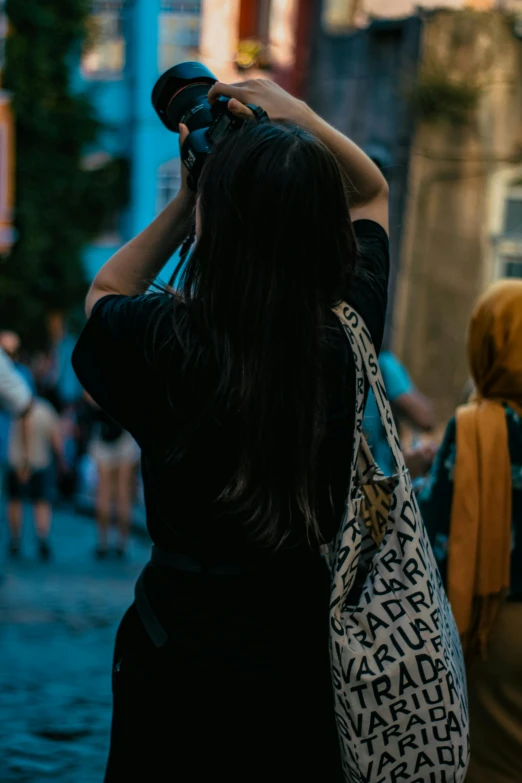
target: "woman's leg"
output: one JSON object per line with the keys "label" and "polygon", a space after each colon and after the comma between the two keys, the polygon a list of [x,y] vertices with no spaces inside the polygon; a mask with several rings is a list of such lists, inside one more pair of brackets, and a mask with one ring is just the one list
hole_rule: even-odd
{"label": "woman's leg", "polygon": [[109,532],[114,472],[113,469],[102,463],[97,462],[98,477],[97,500],[96,516],[98,529],[98,545],[97,554],[102,557],[107,553],[108,547],[108,536]]}
{"label": "woman's leg", "polygon": [[119,466],[117,473],[117,504],[118,526],[118,551],[121,555],[125,552],[129,530],[131,507],[133,492],[133,485],[135,473],[135,466],[131,464],[124,464]]}

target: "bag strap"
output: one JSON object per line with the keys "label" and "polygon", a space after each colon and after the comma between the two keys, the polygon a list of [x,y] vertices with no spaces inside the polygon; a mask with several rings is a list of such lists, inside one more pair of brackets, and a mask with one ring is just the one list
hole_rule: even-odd
{"label": "bag strap", "polygon": [[[355,368],[355,427],[353,447],[350,476],[350,489],[354,488],[357,477],[359,450],[363,436],[362,431],[362,427],[365,405],[365,372],[363,359],[359,347],[356,333],[357,329],[347,317],[337,312],[337,307],[332,310],[339,318],[344,333],[350,345],[353,356]],[[339,307],[343,307],[348,308],[355,318],[359,318],[356,312],[343,303]],[[349,498],[345,501],[348,502]]]}
{"label": "bag strap", "polygon": [[[360,315],[352,307],[342,302],[332,309],[340,320],[353,351],[356,368],[361,365],[363,369],[363,377],[365,376],[374,395],[379,412],[380,418],[398,473],[403,474],[406,470],[402,450],[395,422],[387,396],[380,368],[370,333]],[[361,416],[361,431],[358,431],[358,418],[356,414],[356,435],[354,447],[354,463],[352,460],[352,482],[357,465],[357,459],[361,441],[362,421]],[[357,374],[357,409],[359,406],[359,378]]]}

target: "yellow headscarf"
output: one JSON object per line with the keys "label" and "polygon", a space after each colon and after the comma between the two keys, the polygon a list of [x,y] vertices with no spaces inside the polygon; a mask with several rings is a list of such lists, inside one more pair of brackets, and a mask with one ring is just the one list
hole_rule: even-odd
{"label": "yellow headscarf", "polygon": [[490,287],[477,304],[471,319],[468,337],[468,359],[476,390],[473,401],[457,410],[456,458],[448,560],[448,593],[465,651],[469,657],[478,651],[484,653],[500,608],[509,588],[510,573],[512,494],[510,457],[504,403],[522,415],[522,280],[503,280]]}

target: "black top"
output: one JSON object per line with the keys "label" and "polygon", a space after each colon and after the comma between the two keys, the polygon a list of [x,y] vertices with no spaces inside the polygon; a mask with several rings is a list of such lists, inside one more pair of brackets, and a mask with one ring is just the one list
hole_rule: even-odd
{"label": "black top", "polygon": [[[175,441],[179,422],[203,402],[213,380],[205,377],[205,383],[181,373],[182,351],[179,345],[166,355],[151,361],[153,331],[150,327],[151,319],[157,320],[158,307],[164,312],[155,344],[161,343],[162,332],[171,330],[173,308],[184,307],[165,293],[132,297],[113,295],[102,298],[95,307],[74,351],[73,366],[81,383],[100,406],[136,439],[142,450],[142,465],[148,528],[153,542],[161,547],[219,560],[256,559],[266,554],[249,544],[240,519],[227,516],[226,507],[215,501],[228,482],[236,461],[237,448],[235,422],[231,419],[226,425],[210,423],[195,438],[192,447],[181,462],[172,467],[165,464],[165,449]],[[331,313],[329,335],[326,348],[326,385],[328,397],[328,421],[319,461],[319,494],[320,522],[326,540],[332,537],[339,523],[348,487],[354,424],[354,366],[352,354],[337,318]],[[365,320],[377,350],[381,347],[385,320],[389,266],[388,238],[382,227],[373,221],[359,220],[354,225],[359,247],[359,263],[355,284],[344,296]],[[305,531],[296,518],[294,544],[305,541]],[[164,308],[167,297],[172,305]],[[330,486],[334,503],[329,500]]]}
{"label": "black top", "polygon": [[[280,708],[284,690],[287,707],[299,698],[289,690],[288,670],[297,684],[306,678],[310,701],[297,708],[303,727],[311,726],[319,748],[325,747],[335,733],[329,669],[328,635],[329,575],[323,559],[307,545],[304,524],[296,513],[292,519],[292,547],[273,554],[250,543],[240,519],[233,516],[216,500],[236,466],[237,425],[232,416],[226,422],[206,424],[181,462],[172,467],[165,465],[165,449],[175,443],[180,422],[194,414],[212,388],[213,377],[196,378],[183,371],[181,347],[153,353],[152,343],[161,345],[163,334],[172,335],[172,317],[184,305],[162,293],[137,297],[107,296],[97,304],[74,352],[73,363],[79,379],[99,405],[133,435],[142,449],[142,466],[148,529],[156,546],[191,555],[204,565],[248,563],[247,573],[226,577],[204,573],[191,573],[154,566],[145,570],[143,587],[153,611],[168,635],[170,655],[180,656],[182,673],[192,687],[198,682],[247,682],[254,706],[265,691],[275,690]],[[348,489],[355,422],[355,370],[352,352],[336,316],[331,313],[325,360],[328,404],[326,433],[319,458],[318,495],[320,525],[326,540],[331,539],[340,522]],[[378,351],[384,331],[389,267],[388,237],[377,223],[365,220],[354,223],[361,257],[356,282],[344,297],[365,320]],[[133,626],[131,648],[139,648],[140,624]],[[149,324],[158,322],[158,313],[164,313],[155,335]],[[299,642],[299,653],[296,658],[296,638]]]}
{"label": "black top", "polygon": [[[180,422],[194,414],[212,391],[212,369],[203,380],[183,371],[181,348],[153,352],[150,322],[159,321],[155,346],[172,331],[172,318],[184,305],[161,294],[131,298],[113,295],[99,301],[78,343],[73,360],[78,377],[96,401],[136,438],[143,451],[142,462],[148,525],[153,541],[161,547],[191,554],[203,564],[258,561],[238,574],[193,573],[154,565],[144,571],[144,594],[167,635],[165,646],[155,649],[132,606],[121,623],[115,652],[119,673],[114,677],[115,713],[111,761],[114,779],[124,779],[114,758],[129,759],[129,747],[137,747],[163,770],[190,767],[192,780],[208,779],[204,765],[232,780],[245,779],[312,779],[331,783],[338,778],[338,749],[329,663],[328,633],[329,575],[323,559],[306,544],[304,524],[296,513],[292,518],[294,547],[274,555],[250,544],[239,519],[232,517],[216,499],[228,481],[237,461],[237,425],[232,414],[225,422],[206,424],[179,465],[165,466],[165,448],[175,443]],[[319,462],[319,517],[325,538],[331,538],[340,521],[347,492],[354,430],[355,372],[352,353],[336,316],[330,314],[325,352],[328,422]],[[369,220],[354,224],[360,247],[360,269],[355,286],[344,296],[365,319],[377,348],[381,345],[385,318],[389,264],[387,235],[380,226]],[[201,741],[211,754],[198,761]],[[335,508],[329,501],[330,484]]]}

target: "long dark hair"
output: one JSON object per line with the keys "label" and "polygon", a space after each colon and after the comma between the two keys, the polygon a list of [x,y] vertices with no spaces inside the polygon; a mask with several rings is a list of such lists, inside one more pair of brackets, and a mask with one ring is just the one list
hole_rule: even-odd
{"label": "long dark hair", "polygon": [[185,314],[174,319],[176,335],[184,348],[185,368],[204,374],[209,365],[216,366],[218,380],[207,406],[188,424],[181,436],[178,457],[196,430],[212,417],[232,412],[239,420],[240,445],[235,471],[220,497],[243,519],[257,542],[278,547],[289,533],[292,508],[305,519],[309,538],[320,538],[316,515],[315,478],[318,449],[324,433],[326,405],[323,377],[323,351],[326,311],[341,299],[355,269],[356,242],[348,210],[347,184],[333,155],[317,138],[294,124],[247,122],[241,131],[232,134],[208,157],[198,189],[199,230],[195,246],[180,272]]}

